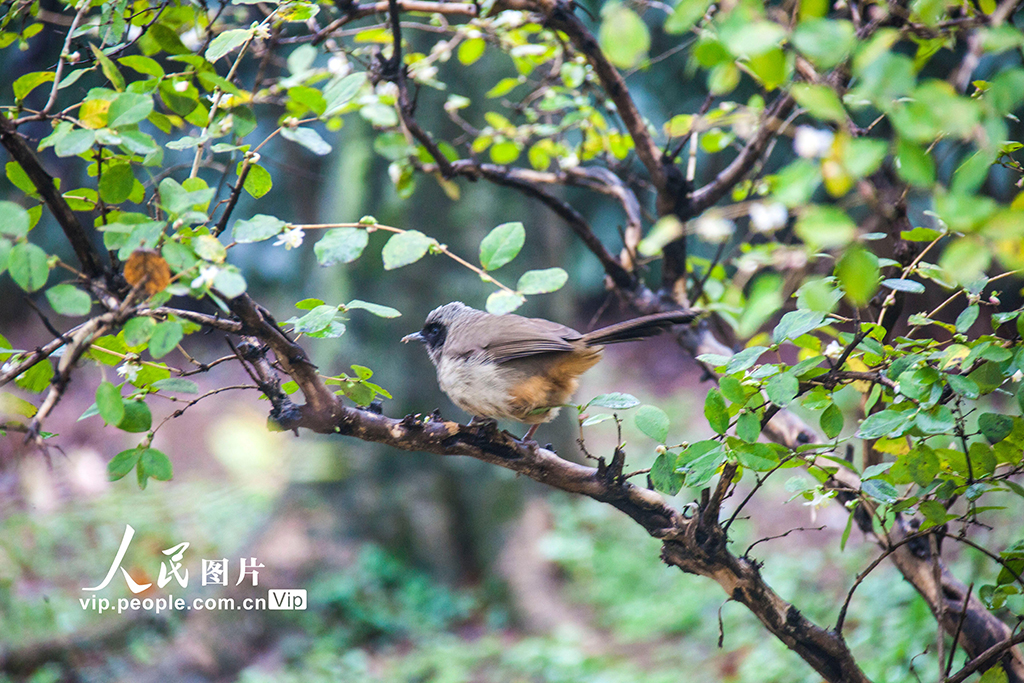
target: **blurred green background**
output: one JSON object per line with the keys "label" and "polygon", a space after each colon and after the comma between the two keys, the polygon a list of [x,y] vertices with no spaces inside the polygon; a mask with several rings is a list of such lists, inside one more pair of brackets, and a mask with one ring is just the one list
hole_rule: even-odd
{"label": "blurred green background", "polygon": [[[93,418],[77,421],[93,399],[87,388],[104,369],[93,367],[70,390],[48,424],[59,446],[45,455],[24,447],[17,434],[0,441],[0,681],[237,680],[253,683],[276,681],[594,681],[816,681],[819,677],[710,581],[666,568],[658,559],[659,543],[608,506],[562,495],[476,461],[393,451],[357,441],[267,432],[267,405],[253,392],[234,392],[197,404],[160,433],[154,445],[172,457],[176,479],[140,490],[131,478],[108,484],[104,464],[132,441]],[[297,222],[349,222],[371,213],[382,223],[420,230],[470,258],[491,227],[517,219],[527,226],[527,245],[510,272],[560,265],[570,273],[569,285],[555,295],[532,298],[520,313],[550,317],[583,330],[630,314],[605,301],[600,267],[552,214],[511,190],[462,181],[456,202],[429,177],[420,177],[411,197],[398,197],[368,123],[352,115],[340,131],[325,134],[335,152],[321,158],[278,138],[262,152],[275,184],[258,209]],[[394,306],[405,315],[392,321],[354,314],[342,339],[308,341],[321,372],[335,374],[358,362],[396,398],[383,406],[389,416],[440,409],[447,418],[467,419],[438,392],[433,369],[422,350],[397,344],[435,306],[457,298],[481,308],[489,290],[471,273],[438,256],[388,275],[372,256],[345,267],[317,268],[310,237],[298,252],[246,244],[232,250],[231,261],[244,268],[253,295],[283,321],[294,313],[293,303],[311,295],[334,303],[356,298]],[[820,624],[830,627],[853,578],[878,552],[855,531],[844,552],[838,548],[847,515],[835,504],[815,510],[794,500],[782,474],[765,487],[734,529],[738,551],[757,539],[807,527],[753,549],[771,586]],[[193,577],[183,597],[221,595],[198,582],[199,558],[232,558],[257,557],[262,564],[260,588],[307,588],[310,605],[304,612],[101,614],[81,608],[82,589],[101,580],[127,523],[137,531],[124,565],[138,579],[154,580],[165,549],[187,540],[185,563]],[[926,607],[895,570],[883,563],[857,590],[846,626],[847,639],[873,681],[907,681],[915,656],[934,648],[935,624]],[[700,371],[669,338],[614,349],[584,380],[578,399],[621,390],[663,407],[672,418],[671,443],[704,437]],[[629,76],[632,92],[655,126],[675,113],[697,111],[704,97],[703,84],[687,79],[682,55],[667,59],[661,68]],[[28,348],[49,336],[8,279],[0,280],[0,321],[16,348]],[[508,69],[507,56],[490,52],[458,81],[460,93],[481,101],[484,87]],[[2,93],[19,75],[53,62],[60,44],[52,33],[0,73]],[[614,203],[577,202],[603,240],[618,250],[622,217]],[[579,459],[573,416],[564,414],[537,434],[567,457]],[[628,471],[650,466],[656,445],[624,420]],[[984,545],[1000,547],[1019,531],[1019,500],[1012,509],[987,512],[994,529]],[[427,129],[452,132],[439,106],[445,94],[424,92],[417,115]],[[956,548],[946,549],[961,580],[992,579],[993,569]],[[222,337],[212,334],[188,339],[192,356],[208,362],[229,352]],[[586,432],[590,452],[610,455],[616,439],[614,422],[604,422]],[[195,378],[203,390],[247,381],[233,363]],[[43,163],[70,188],[82,183],[71,164],[47,154]],[[59,230],[46,215],[38,230],[51,236],[47,249],[65,250]],[[266,105],[257,111],[265,137],[280,112]],[[103,595],[129,597],[118,576]],[[254,201],[244,196],[234,216],[253,214]],[[18,200],[18,191],[0,179],[0,196]],[[698,182],[719,170],[699,162]],[[371,236],[370,256],[382,247],[384,235]],[[699,493],[684,489],[675,503],[684,505]],[[168,402],[157,420],[181,406]],[[231,585],[223,595],[247,595]]]}

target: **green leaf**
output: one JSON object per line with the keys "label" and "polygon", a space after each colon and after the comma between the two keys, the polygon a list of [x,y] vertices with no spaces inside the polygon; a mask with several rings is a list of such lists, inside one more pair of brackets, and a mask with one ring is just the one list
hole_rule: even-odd
{"label": "green leaf", "polygon": [[718,389],[710,389],[706,397],[704,409],[704,414],[710,425],[715,432],[719,434],[725,434],[728,429],[730,420],[728,411],[725,400]]}
{"label": "green leaf", "polygon": [[822,430],[828,438],[832,439],[837,437],[841,432],[844,425],[844,417],[842,411],[832,402],[823,412],[820,418],[820,425]]}
{"label": "green leaf", "polygon": [[1008,437],[1013,430],[1013,419],[1009,416],[992,413],[982,413],[978,419],[978,427],[981,432],[990,442],[994,444]]}
{"label": "green leaf", "polygon": [[5,173],[8,179],[13,185],[27,194],[33,196],[37,194],[37,190],[25,171],[17,161],[10,161],[5,164]]}
{"label": "green leaf", "polygon": [[416,262],[425,256],[432,245],[435,244],[435,240],[416,230],[410,230],[394,234],[385,245],[382,252],[383,263],[386,271],[402,267]]}
{"label": "green leaf", "polygon": [[358,92],[366,81],[366,74],[362,72],[347,75],[336,83],[327,87],[324,91],[324,95],[327,105],[324,116],[330,116],[334,114],[353,98]]}
{"label": "green leaf", "polygon": [[871,479],[862,482],[861,488],[865,494],[874,499],[884,503],[892,503],[897,501],[899,496],[898,492],[892,484],[880,479]]}
{"label": "green leaf", "polygon": [[99,414],[107,425],[117,425],[124,419],[125,413],[125,405],[121,395],[120,389],[111,383],[104,381],[99,384],[96,390],[95,395],[96,404]]}
{"label": "green leaf", "polygon": [[890,278],[882,281],[881,285],[893,290],[910,293],[923,293],[925,289],[924,285],[916,281],[906,279]]}
{"label": "green leaf", "polygon": [[225,298],[229,300],[236,298],[246,291],[247,284],[243,276],[236,269],[229,267],[218,271],[213,281],[213,287]]}
{"label": "green leaf", "polygon": [[660,443],[665,443],[667,438],[670,421],[666,413],[661,409],[655,406],[649,405],[644,405],[639,408],[635,414],[634,419],[635,424],[640,431],[651,438]]}
{"label": "green leaf", "polygon": [[129,473],[136,465],[144,449],[140,448],[133,448],[119,453],[109,462],[107,467],[108,477],[110,481],[115,481],[119,480]]}
{"label": "green leaf", "polygon": [[786,340],[793,340],[818,328],[825,324],[826,313],[821,311],[805,310],[796,310],[785,314],[773,331],[772,339],[774,343],[779,344]]}
{"label": "green leaf", "polygon": [[235,222],[232,231],[232,237],[235,242],[242,243],[252,243],[266,240],[277,235],[286,227],[286,223],[277,217],[263,214],[258,214],[247,220],[239,220]]}
{"label": "green leaf", "polygon": [[94,44],[90,43],[89,46],[97,60],[100,64],[102,72],[118,92],[124,91],[125,87],[125,81],[114,63]]}
{"label": "green leaf", "polygon": [[130,196],[134,187],[135,179],[130,165],[126,163],[121,163],[108,166],[104,169],[98,185],[99,194],[103,201],[109,204],[119,204],[127,200]]}
{"label": "green leaf", "polygon": [[968,378],[975,382],[983,395],[990,393],[1003,384],[1005,378],[998,362],[993,362],[989,361],[984,363],[979,367],[968,375]]}
{"label": "green leaf", "polygon": [[9,271],[16,284],[27,292],[34,292],[44,287],[49,276],[49,266],[46,252],[34,244],[25,242],[14,245],[10,252],[8,264]]}
{"label": "green leaf", "polygon": [[41,71],[26,74],[16,79],[13,84],[13,88],[16,101],[21,102],[33,90],[44,83],[51,82],[55,79],[55,72]]}
{"label": "green leaf", "polygon": [[152,383],[151,387],[158,390],[167,391],[178,393],[199,394],[199,387],[195,382],[179,377],[174,377],[156,381]]}
{"label": "green leaf", "polygon": [[205,58],[212,63],[244,44],[253,34],[252,29],[233,29],[220,32],[210,43],[205,53]]}
{"label": "green leaf", "polygon": [[144,317],[136,317],[128,321],[125,325],[123,331],[123,336],[125,344],[130,347],[140,347],[148,342],[157,323],[152,318]]}
{"label": "green leaf", "polygon": [[734,451],[738,461],[742,466],[757,472],[765,472],[770,470],[779,464],[779,458],[773,450],[768,444],[758,443],[747,443],[740,446]]}
{"label": "green leaf", "polygon": [[726,365],[726,373],[731,374],[740,372],[746,370],[754,365],[767,348],[763,346],[754,346],[745,349],[735,354]]}
{"label": "green leaf", "polygon": [[517,290],[523,294],[538,294],[554,292],[564,286],[568,279],[568,273],[561,268],[556,267],[545,269],[528,271],[521,276],[517,284]]}
{"label": "green leaf", "polygon": [[484,39],[479,37],[465,40],[458,46],[457,57],[460,63],[466,66],[470,65],[478,61],[485,51],[486,43]]}
{"label": "green leaf", "polygon": [[973,325],[977,319],[980,311],[979,305],[973,304],[964,309],[958,316],[955,323],[955,327],[958,332],[965,334]]}
{"label": "green leaf", "polygon": [[753,412],[745,412],[739,415],[736,425],[736,435],[743,440],[751,443],[756,442],[760,435],[761,429],[761,421],[757,413]]}
{"label": "green leaf", "polygon": [[16,203],[8,201],[0,201],[0,233],[14,237],[21,237],[27,234],[30,229],[31,223],[28,211]]}
{"label": "green leaf", "polygon": [[668,495],[676,495],[682,487],[684,476],[676,472],[677,455],[669,450],[658,455],[651,467],[650,478],[655,489]]}
{"label": "green leaf", "polygon": [[[245,191],[255,198],[260,198],[266,195],[272,188],[273,184],[271,175],[266,169],[257,164],[251,164],[243,184]],[[240,162],[238,168],[238,172],[241,172],[242,162]]]}
{"label": "green leaf", "polygon": [[395,318],[402,315],[397,309],[387,306],[355,299],[344,305],[345,309],[351,310],[358,309],[365,310],[376,316],[386,318]]}
{"label": "green leaf", "polygon": [[511,222],[502,224],[494,228],[482,241],[480,245],[480,262],[484,269],[488,271],[497,269],[513,260],[522,248],[525,242],[525,230],[522,222]]}
{"label": "green leaf", "polygon": [[787,406],[797,395],[799,391],[799,383],[797,378],[789,372],[785,372],[774,376],[769,380],[765,388],[766,393],[769,399],[775,404],[781,407]]}
{"label": "green leaf", "polygon": [[663,28],[666,33],[673,34],[679,34],[684,33],[691,29],[696,23],[702,19],[712,3],[711,0],[681,0],[676,5],[674,11],[666,20]]}
{"label": "green leaf", "polygon": [[95,133],[93,130],[81,129],[76,129],[68,132],[56,141],[54,148],[54,152],[59,157],[67,157],[79,155],[90,149],[95,141]]}
{"label": "green leaf", "polygon": [[46,296],[51,306],[58,314],[71,317],[78,317],[88,315],[91,310],[92,302],[90,295],[71,284],[60,284],[49,288],[46,292]]}
{"label": "green leaf", "polygon": [[977,383],[973,380],[966,376],[951,374],[947,374],[946,378],[952,390],[959,395],[969,399],[977,399],[980,395],[980,389]]}
{"label": "green leaf", "polygon": [[503,290],[499,290],[489,294],[485,307],[487,311],[495,315],[501,315],[512,312],[521,306],[525,302],[525,298],[521,295]]}
{"label": "green leaf", "polygon": [[840,21],[817,18],[809,18],[800,22],[793,34],[792,39],[794,46],[817,66],[828,69],[844,61],[857,42],[854,26],[850,21]]}
{"label": "green leaf", "polygon": [[124,417],[118,422],[117,427],[122,430],[131,433],[140,433],[149,431],[152,425],[152,415],[147,405],[141,401],[126,401],[124,404]]}
{"label": "green leaf", "polygon": [[861,424],[856,437],[864,439],[876,439],[883,436],[892,437],[900,436],[911,426],[913,411],[898,412],[889,410],[883,410],[868,416]]}
{"label": "green leaf", "polygon": [[511,140],[506,140],[497,143],[492,146],[489,151],[490,158],[495,164],[504,165],[513,163],[518,159],[522,149],[521,144]]}
{"label": "green leaf", "polygon": [[156,78],[163,78],[165,74],[164,70],[157,61],[151,58],[140,55],[131,55],[117,59],[117,62],[142,74],[152,76]]}
{"label": "green leaf", "polygon": [[16,385],[28,391],[34,393],[40,393],[49,386],[51,380],[55,374],[53,364],[47,359],[34,365],[16,378]]}
{"label": "green leaf", "polygon": [[909,231],[901,231],[900,235],[901,239],[909,241],[926,242],[930,242],[943,235],[943,233],[935,229],[920,227],[916,227]]}
{"label": "green leaf", "polygon": [[611,63],[617,67],[627,69],[634,67],[646,58],[651,42],[649,31],[643,20],[634,11],[616,1],[605,6],[598,38],[600,46]]}
{"label": "green leaf", "polygon": [[314,251],[321,266],[329,266],[339,263],[349,263],[359,258],[368,243],[368,234],[366,230],[355,228],[339,228],[330,230],[314,245]]}
{"label": "green leaf", "polygon": [[171,463],[168,457],[159,450],[151,448],[146,448],[143,452],[140,459],[139,464],[140,469],[144,470],[145,475],[161,481],[167,481],[171,479],[173,472]]}
{"label": "green leaf", "polygon": [[146,119],[153,110],[153,101],[151,95],[132,92],[125,92],[118,95],[110,104],[107,115],[108,127],[115,128],[138,123]]}
{"label": "green leaf", "polygon": [[153,329],[150,337],[149,346],[149,351],[152,357],[156,359],[161,358],[174,349],[183,337],[183,329],[181,324],[175,321],[159,322]]}
{"label": "green leaf", "polygon": [[897,141],[896,162],[897,175],[910,184],[920,187],[930,187],[934,185],[936,172],[933,158],[920,146],[902,137]]}
{"label": "green leaf", "polygon": [[874,254],[860,246],[854,246],[847,250],[836,266],[836,274],[845,293],[846,298],[856,306],[864,306],[871,298],[878,289],[880,273],[878,259]]}
{"label": "green leaf", "polygon": [[840,208],[833,206],[812,205],[803,210],[794,227],[795,232],[806,244],[816,249],[827,249],[849,245],[856,235],[856,225],[850,217]]}
{"label": "green leaf", "polygon": [[285,127],[281,129],[281,136],[285,138],[301,145],[317,155],[322,156],[330,153],[332,149],[331,145],[324,140],[315,129],[307,128],[291,128]]}
{"label": "green leaf", "polygon": [[623,410],[632,408],[640,405],[640,401],[635,397],[626,393],[614,392],[600,395],[591,400],[585,407],[602,407],[617,410]]}
{"label": "green leaf", "polygon": [[791,94],[800,106],[808,110],[811,115],[821,120],[842,123],[847,120],[847,113],[835,91],[830,86],[804,83],[797,83],[791,87]]}

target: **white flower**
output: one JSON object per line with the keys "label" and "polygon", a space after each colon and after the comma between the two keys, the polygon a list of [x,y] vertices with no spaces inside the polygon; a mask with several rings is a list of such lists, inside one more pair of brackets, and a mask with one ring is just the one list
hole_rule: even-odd
{"label": "white flower", "polygon": [[194,289],[198,289],[211,287],[219,271],[218,266],[208,265],[200,266],[200,274],[191,283],[191,287]]}
{"label": "white flower", "polygon": [[1021,382],[1024,377],[1024,372],[1018,369],[1019,370],[1015,371],[1011,377],[1011,381],[1016,382]]}
{"label": "white flower", "polygon": [[174,83],[173,88],[176,92],[181,93],[185,93],[188,89],[189,85],[188,81],[182,80]]}
{"label": "white flower", "polygon": [[827,502],[835,495],[834,491],[817,490],[814,494],[811,500],[803,502],[803,506],[811,506],[811,520],[813,524],[816,520],[817,509],[822,506]]}
{"label": "white flower", "polygon": [[839,359],[843,352],[843,348],[836,340],[832,340],[826,347],[823,353],[830,360],[835,361]]}
{"label": "white flower", "polygon": [[696,221],[694,227],[697,234],[706,241],[712,243],[721,243],[728,240],[735,230],[735,225],[733,221],[717,216],[709,216],[705,215]]}
{"label": "white flower", "polygon": [[296,248],[302,245],[304,236],[304,231],[299,228],[291,228],[280,234],[274,244],[274,246],[285,246],[286,250]]}
{"label": "white flower", "polygon": [[798,155],[804,158],[815,158],[827,156],[830,152],[835,137],[831,131],[816,128],[809,126],[799,126],[796,131],[794,138],[794,149]]}
{"label": "white flower", "polygon": [[181,34],[179,37],[182,43],[191,51],[197,51],[202,46],[203,42],[196,30],[193,28]]}
{"label": "white flower", "polygon": [[770,233],[785,226],[788,220],[788,211],[783,204],[776,202],[768,204],[757,202],[750,206],[749,215],[751,228],[758,233]]}
{"label": "white flower", "polygon": [[116,368],[116,373],[130,382],[135,382],[137,378],[140,368],[139,364],[128,362],[126,362]]}
{"label": "white flower", "polygon": [[347,75],[351,70],[348,60],[344,57],[336,54],[332,56],[328,59],[327,66],[328,71],[335,76],[339,77]]}
{"label": "white flower", "polygon": [[401,179],[402,178],[403,170],[402,166],[396,162],[392,162],[388,167],[388,175],[393,184],[397,186]]}
{"label": "white flower", "polygon": [[397,85],[389,81],[381,81],[376,85],[375,90],[378,96],[383,97],[397,97],[398,93]]}

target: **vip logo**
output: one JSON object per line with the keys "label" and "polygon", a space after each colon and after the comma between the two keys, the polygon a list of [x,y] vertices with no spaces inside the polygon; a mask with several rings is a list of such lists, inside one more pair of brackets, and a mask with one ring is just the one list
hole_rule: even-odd
{"label": "vip logo", "polygon": [[306,610],[307,604],[306,589],[272,589],[268,591],[268,609],[273,610]]}

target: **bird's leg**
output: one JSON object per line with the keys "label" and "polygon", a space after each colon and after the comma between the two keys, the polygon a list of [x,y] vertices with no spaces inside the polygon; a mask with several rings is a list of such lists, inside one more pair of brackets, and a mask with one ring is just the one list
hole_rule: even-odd
{"label": "bird's leg", "polygon": [[541,424],[537,423],[530,426],[528,430],[521,440],[525,442],[533,440],[533,436]]}

